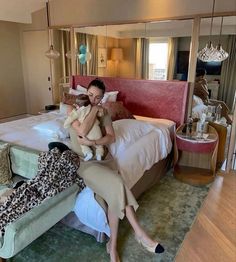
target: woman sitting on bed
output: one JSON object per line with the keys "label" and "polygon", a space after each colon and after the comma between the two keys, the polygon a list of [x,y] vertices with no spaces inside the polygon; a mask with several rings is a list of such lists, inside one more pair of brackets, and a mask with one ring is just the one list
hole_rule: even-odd
{"label": "woman sitting on bed", "polygon": [[[137,241],[145,247],[149,251],[155,253],[160,253],[164,252],[164,248],[158,243],[150,238],[140,225],[136,217],[135,212],[138,207],[138,204],[133,195],[122,179],[117,170],[112,169],[111,162],[115,163],[112,161],[103,161],[107,163],[98,162],[81,162],[79,173],[81,177],[83,177],[85,184],[89,187],[99,196],[104,199],[108,207],[107,213],[111,234],[110,240],[107,244],[107,251],[110,255],[111,261],[119,261],[119,257],[117,251],[117,239],[119,219],[123,219],[125,215],[130,223],[134,230]],[[90,101],[93,106],[89,114],[81,124],[78,120],[73,121],[70,133],[72,149],[81,156],[80,144],[89,146],[96,145],[109,145],[115,141],[115,135],[110,116],[104,110],[104,115],[101,119],[101,125],[104,135],[102,138],[95,140],[90,140],[86,138],[86,136],[91,128],[97,116],[98,111],[101,110],[101,106],[98,105],[102,99],[105,92],[105,84],[99,79],[95,79],[88,85],[88,94]],[[69,106],[68,113],[73,109]]]}

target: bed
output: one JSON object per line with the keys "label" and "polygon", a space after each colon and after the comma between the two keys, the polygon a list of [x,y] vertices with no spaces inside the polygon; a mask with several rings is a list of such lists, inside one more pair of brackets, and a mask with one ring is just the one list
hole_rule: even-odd
{"label": "bed", "polygon": [[[184,122],[188,91],[188,83],[181,81],[163,81],[141,80],[101,77],[105,84],[108,92],[119,91],[117,97],[117,101],[122,101],[125,108],[131,112],[140,123],[144,123],[148,127],[146,133],[139,133],[138,141],[133,142],[130,155],[134,155],[134,152],[141,151],[140,148],[145,148],[146,140],[145,136],[156,133],[160,133],[164,140],[160,140],[152,143],[168,144],[167,148],[162,152],[158,153],[154,151],[149,155],[152,160],[152,164],[149,163],[143,167],[135,179],[128,177],[129,171],[135,167],[134,161],[138,158],[133,157],[133,166],[129,166],[127,170],[124,168],[127,163],[125,156],[121,160],[122,150],[116,147],[112,150],[118,154],[116,155],[119,167],[126,170],[120,171],[136,198],[160,180],[170,166],[172,160],[170,144],[168,143],[168,139],[174,141],[174,129]],[[62,124],[65,118],[61,110],[6,123],[0,125],[0,140],[12,143],[16,145],[11,151],[12,169],[14,173],[23,175],[28,178],[34,177],[37,171],[37,156],[40,151],[48,150],[47,146],[49,142],[58,140],[70,146],[65,130],[61,129]],[[90,234],[94,235],[98,241],[104,240],[104,234],[92,228],[81,223],[76,217],[72,212],[62,222]],[[71,77],[71,88],[76,89],[78,85],[83,86],[88,86],[88,83],[95,77],[77,76]],[[128,120],[125,119],[114,122],[115,130],[123,130],[125,126],[129,126],[135,130],[136,120]],[[143,150],[142,154],[139,158],[144,159],[148,151]],[[168,138],[164,138],[164,133],[170,134]],[[43,131],[42,126],[47,126],[46,130]],[[160,154],[159,160],[155,157]],[[148,140],[156,138],[148,137]],[[52,128],[48,127],[53,123]]]}

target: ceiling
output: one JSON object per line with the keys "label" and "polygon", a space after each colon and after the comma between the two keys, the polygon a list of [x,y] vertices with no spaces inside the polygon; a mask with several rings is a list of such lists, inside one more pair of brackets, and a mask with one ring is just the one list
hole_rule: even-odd
{"label": "ceiling", "polygon": [[[123,25],[117,25],[109,26],[106,30],[103,26],[88,28],[84,31],[86,29],[79,29],[80,32],[85,32],[93,34],[106,35],[120,38],[131,37],[135,37],[135,33],[137,35],[149,36],[156,35],[157,33],[163,36],[180,36],[180,35],[184,36],[191,35],[192,25],[192,20],[182,20],[176,21],[165,21],[156,23],[149,23],[145,25],[144,23],[133,24]],[[31,14],[36,11],[44,8],[49,0],[0,0],[0,20],[7,21],[22,23],[31,23],[32,19]],[[223,34],[227,34],[231,33],[236,34],[236,16],[232,17],[224,17],[224,23]],[[210,19],[203,19],[201,22],[201,35],[209,35],[210,27]],[[220,26],[220,18],[214,18],[214,22],[213,33],[218,34]]]}
{"label": "ceiling", "polygon": [[45,7],[46,5],[47,0],[0,0],[0,20],[5,21],[15,22],[22,23],[30,23],[32,22],[31,13],[41,9]]}

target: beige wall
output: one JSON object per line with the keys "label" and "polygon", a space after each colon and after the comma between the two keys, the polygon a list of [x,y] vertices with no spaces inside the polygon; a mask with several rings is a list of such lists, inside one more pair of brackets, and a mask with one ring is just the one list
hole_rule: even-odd
{"label": "beige wall", "polygon": [[20,31],[17,23],[8,22],[4,22],[0,21],[0,118],[3,118],[26,113],[26,107],[24,87],[22,68],[21,60],[20,39]]}
{"label": "beige wall", "polygon": [[135,44],[135,40],[131,38],[129,39],[120,39],[119,42],[119,48],[120,46],[123,50],[123,60],[119,62],[119,75],[120,77],[129,78],[134,78],[136,77],[135,66],[135,51],[136,49]]}
{"label": "beige wall", "polygon": [[116,76],[115,65],[113,61],[111,59],[111,51],[112,47],[117,47],[118,45],[118,39],[107,37],[107,41],[105,36],[98,36],[98,48],[106,48],[107,46],[107,63],[106,67],[98,67],[98,75],[101,76],[107,76],[112,77]]}
{"label": "beige wall", "polygon": [[32,13],[32,23],[30,24],[21,24],[21,26],[20,26],[22,31],[28,31],[43,30],[47,29],[47,21],[46,12],[46,8],[44,8],[42,9]]}
{"label": "beige wall", "polygon": [[[101,76],[118,77],[131,78],[135,78],[135,43],[133,39],[119,39],[108,37],[107,39],[107,43],[106,42],[106,37],[102,36],[98,36],[98,47],[105,48],[107,44],[107,67],[103,68],[98,68],[98,75]],[[111,60],[111,51],[113,47],[119,47],[123,49],[123,60],[118,62],[114,61]]]}

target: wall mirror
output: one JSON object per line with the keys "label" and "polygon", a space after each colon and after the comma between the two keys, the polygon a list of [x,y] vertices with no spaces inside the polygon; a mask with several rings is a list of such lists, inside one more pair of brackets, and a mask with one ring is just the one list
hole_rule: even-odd
{"label": "wall mirror", "polygon": [[[179,51],[185,51],[190,49],[190,42],[192,27],[192,19],[187,20],[166,21],[146,23],[124,24],[118,25],[96,26],[92,27],[74,28],[75,40],[75,49],[77,53],[76,62],[76,74],[85,75],[91,75],[146,79],[153,79],[170,80],[174,79],[183,80],[187,80],[187,71],[183,72],[182,68],[185,61],[181,61],[182,57],[179,55]],[[85,60],[81,62],[79,57],[84,57],[80,49],[81,45],[85,45],[88,53],[87,59],[85,53]],[[187,37],[189,41],[183,42],[182,37]],[[69,59],[64,59],[62,63],[69,63]]]}
{"label": "wall mirror", "polygon": [[[75,62],[76,74],[132,78],[140,79],[181,80],[187,80],[189,61],[189,57],[193,19],[187,20],[176,20],[142,23],[98,26],[77,28],[74,28],[76,57]],[[207,72],[207,78],[211,92],[211,98],[220,99],[226,102],[231,109],[234,103],[235,83],[232,79],[227,81],[222,78],[225,67],[232,69],[233,55],[231,55],[224,62],[218,63],[202,63],[198,59],[197,67],[205,67]],[[221,17],[214,17],[213,22],[211,41],[214,45],[218,44],[220,38],[223,48],[228,49],[229,42],[234,40],[236,28],[236,17],[228,16],[224,17],[221,36],[219,37],[221,21]],[[61,67],[61,76],[65,77],[71,74],[70,42],[71,38],[69,29],[62,30],[57,30],[59,44],[62,54],[60,59]],[[211,18],[201,18],[199,42],[199,50],[203,48],[209,40]],[[220,88],[220,83],[223,87],[223,81],[228,88]],[[232,90],[229,92],[229,81],[231,81]],[[223,89],[228,90],[223,93]]]}
{"label": "wall mirror", "polygon": [[236,78],[236,62],[235,58],[236,52],[236,16],[228,16],[226,17],[216,17],[213,19],[212,30],[212,36],[209,35],[211,23],[211,19],[209,18],[201,19],[200,33],[199,40],[199,50],[201,50],[207,43],[210,40],[215,48],[219,43],[220,43],[225,51],[229,54],[228,58],[221,62],[203,62],[198,59],[197,64],[197,68],[204,68],[206,71],[206,76],[208,84],[209,94],[210,98],[219,100],[224,101],[231,111],[233,110],[235,102]]}

